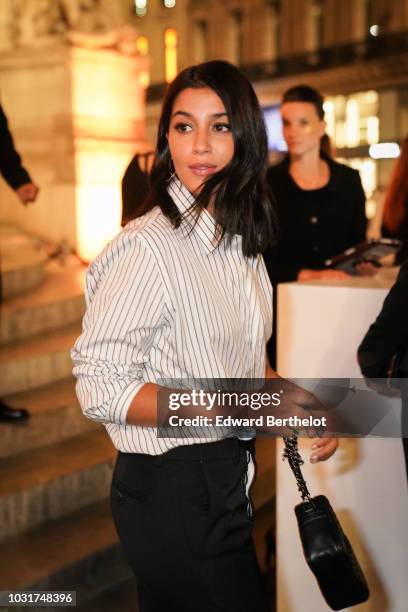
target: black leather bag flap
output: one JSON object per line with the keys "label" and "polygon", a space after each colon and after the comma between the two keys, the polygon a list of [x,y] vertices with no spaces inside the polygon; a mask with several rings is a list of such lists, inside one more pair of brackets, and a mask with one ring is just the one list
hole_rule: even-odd
{"label": "black leather bag flap", "polygon": [[306,560],[317,580],[322,593],[329,606],[334,610],[340,610],[366,601],[370,595],[367,583],[358,561],[346,536],[326,496],[320,495],[296,506],[295,511],[302,544]]}

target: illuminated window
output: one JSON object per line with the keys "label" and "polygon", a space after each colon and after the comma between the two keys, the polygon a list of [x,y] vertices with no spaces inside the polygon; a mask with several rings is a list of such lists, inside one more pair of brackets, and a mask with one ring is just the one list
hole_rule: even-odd
{"label": "illuminated window", "polygon": [[174,79],[177,74],[177,46],[178,38],[177,31],[173,28],[167,28],[164,33],[165,51],[165,74],[166,82],[170,82]]}
{"label": "illuminated window", "polygon": [[147,11],[147,0],[135,0],[135,7],[136,15],[140,17],[142,17],[146,15]]}
{"label": "illuminated window", "polygon": [[[149,51],[149,44],[147,36],[138,36],[136,40],[136,47],[138,52],[144,57],[148,55]],[[148,70],[143,70],[139,75],[139,82],[143,88],[147,88],[150,84],[150,76]]]}
{"label": "illuminated window", "polygon": [[375,144],[379,142],[379,118],[375,116],[369,116],[366,121],[367,133],[367,143],[370,145]]}
{"label": "illuminated window", "polygon": [[377,168],[375,162],[368,158],[356,158],[351,160],[347,160],[348,165],[359,171],[362,183],[366,196],[366,214],[369,220],[374,217],[376,210],[376,201],[372,198],[377,187]]}
{"label": "illuminated window", "polygon": [[[364,159],[359,170],[363,186],[366,196],[366,207],[365,205],[367,219],[371,222],[368,229],[370,231],[371,226],[374,230],[375,225],[374,224],[378,209],[378,201],[376,197],[376,193],[378,186],[377,165],[371,160]],[[378,233],[380,236],[380,229]]]}
{"label": "illuminated window", "polygon": [[333,101],[328,100],[324,104],[323,109],[324,107],[326,126],[327,124],[326,131],[328,135],[329,135],[331,139],[335,139],[335,106]]}
{"label": "illuminated window", "polygon": [[345,164],[359,171],[362,184],[366,197],[366,214],[369,220],[375,216],[376,210],[375,192],[378,185],[377,168],[375,162],[369,158],[346,158],[336,157],[337,161]]}
{"label": "illuminated window", "polygon": [[376,177],[376,164],[370,159],[363,159],[360,170],[363,187],[366,193],[370,196],[374,191],[376,187],[377,182]]}
{"label": "illuminated window", "polygon": [[369,90],[365,92],[359,92],[346,97],[341,95],[333,97],[329,97],[325,103],[326,121],[328,125],[327,129],[334,142],[335,146],[339,149],[347,147],[352,147],[375,144],[379,141],[380,125],[378,114],[378,93],[374,90]]}
{"label": "illuminated window", "polygon": [[346,104],[346,139],[348,147],[354,147],[360,145],[360,136],[359,132],[360,122],[360,111],[358,102],[354,99],[349,99]]}
{"label": "illuminated window", "polygon": [[148,55],[149,50],[149,46],[148,39],[146,36],[138,36],[136,40],[136,46],[137,50],[140,54],[144,56]]}

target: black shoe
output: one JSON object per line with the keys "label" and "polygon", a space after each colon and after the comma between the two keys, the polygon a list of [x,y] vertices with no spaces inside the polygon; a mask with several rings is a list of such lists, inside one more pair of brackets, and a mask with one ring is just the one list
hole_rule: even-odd
{"label": "black shoe", "polygon": [[0,398],[0,421],[11,422],[19,422],[28,419],[29,415],[28,411],[24,409],[13,408],[9,406]]}

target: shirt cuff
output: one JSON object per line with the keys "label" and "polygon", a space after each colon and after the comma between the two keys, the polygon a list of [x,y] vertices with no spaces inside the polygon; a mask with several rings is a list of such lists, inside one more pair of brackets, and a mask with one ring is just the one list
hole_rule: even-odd
{"label": "shirt cuff", "polygon": [[126,420],[128,410],[133,399],[140,390],[144,386],[145,382],[138,380],[136,380],[131,383],[117,396],[114,399],[109,410],[108,421],[123,426],[129,425]]}

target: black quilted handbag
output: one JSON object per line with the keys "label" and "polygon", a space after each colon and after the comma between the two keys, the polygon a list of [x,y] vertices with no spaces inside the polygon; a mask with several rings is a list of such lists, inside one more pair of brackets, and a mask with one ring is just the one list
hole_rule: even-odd
{"label": "black quilted handbag", "polygon": [[294,507],[302,545],[306,560],[318,583],[323,596],[332,610],[341,610],[362,603],[368,599],[369,593],[367,582],[349,541],[344,533],[335,513],[326,497],[322,495],[311,497],[301,471],[300,467],[303,461],[298,451],[298,436],[294,434],[290,437],[284,437],[285,448],[282,459],[287,459],[296,479],[303,502]]}

